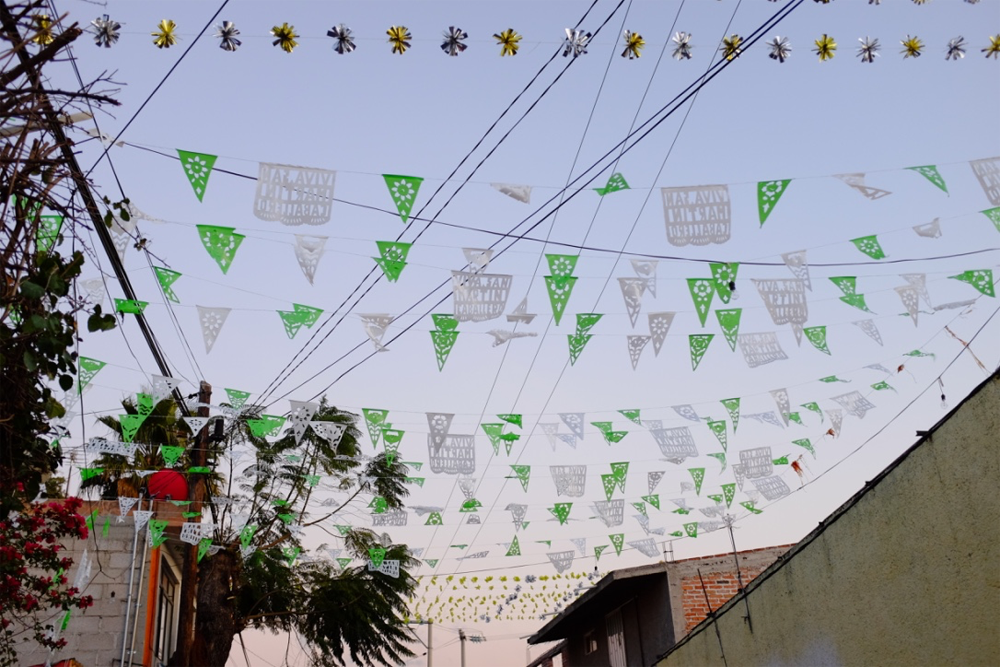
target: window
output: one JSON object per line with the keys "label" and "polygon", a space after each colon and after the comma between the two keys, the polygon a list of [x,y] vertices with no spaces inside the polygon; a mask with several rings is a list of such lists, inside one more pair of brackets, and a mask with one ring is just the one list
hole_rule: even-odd
{"label": "window", "polygon": [[590,630],[584,634],[584,654],[588,655],[597,651],[598,645],[594,630]]}
{"label": "window", "polygon": [[174,637],[175,615],[174,602],[177,589],[177,583],[166,560],[161,557],[160,570],[160,575],[154,645],[154,650],[157,664],[165,665],[170,656]]}

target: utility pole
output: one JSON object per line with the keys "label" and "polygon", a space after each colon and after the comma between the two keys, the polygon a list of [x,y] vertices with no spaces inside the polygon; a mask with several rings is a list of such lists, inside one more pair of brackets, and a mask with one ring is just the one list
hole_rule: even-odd
{"label": "utility pole", "polygon": [[466,643],[467,637],[464,630],[460,629],[459,633],[461,652],[461,667],[466,667]]}
{"label": "utility pole", "polygon": [[433,667],[433,648],[432,639],[433,619],[428,619],[427,624],[428,628],[427,637],[427,667]]}
{"label": "utility pole", "polygon": [[[181,596],[178,612],[178,626],[177,647],[174,655],[170,661],[171,665],[191,665],[191,651],[195,637],[195,603],[197,595],[198,573],[198,545],[190,545],[184,554],[181,585]],[[207,465],[207,455],[210,442],[209,432],[210,424],[206,423],[199,432],[191,456],[192,466],[202,467]],[[189,511],[200,513],[206,494],[205,476],[199,472],[190,483],[188,493]],[[198,398],[199,404],[196,416],[209,418],[212,386],[203,379],[200,383]]]}

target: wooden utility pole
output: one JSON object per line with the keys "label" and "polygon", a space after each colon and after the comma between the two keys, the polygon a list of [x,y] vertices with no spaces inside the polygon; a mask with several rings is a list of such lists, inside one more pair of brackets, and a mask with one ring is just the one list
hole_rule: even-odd
{"label": "wooden utility pole", "polygon": [[[195,617],[195,602],[197,597],[198,579],[198,545],[191,545],[185,550],[181,581],[181,597],[178,609],[178,624],[177,647],[169,665],[184,666],[191,664],[191,652],[194,641]],[[190,459],[192,468],[207,466],[207,456],[210,443],[210,423],[206,422],[197,435]],[[200,513],[206,496],[206,486],[204,474],[197,473],[189,477],[188,498],[191,502],[187,511]],[[199,390],[197,416],[210,417],[211,385],[205,381],[201,381]]]}

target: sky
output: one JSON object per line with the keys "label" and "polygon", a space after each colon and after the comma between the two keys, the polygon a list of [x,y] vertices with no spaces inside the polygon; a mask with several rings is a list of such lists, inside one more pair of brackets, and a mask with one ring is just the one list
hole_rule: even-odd
{"label": "sky", "polygon": [[[220,402],[225,387],[249,391],[275,415],[322,395],[342,409],[386,408],[393,428],[405,431],[399,457],[424,464],[408,504],[444,508],[442,526],[424,526],[427,517],[410,510],[407,526],[387,530],[431,559],[416,574],[428,577],[554,575],[547,553],[577,550],[571,539],[587,539],[569,572],[588,573],[651,562],[631,547],[596,560],[592,551],[620,531],[629,542],[647,538],[629,504],[656,492],[662,509],[646,506],[659,550],[679,559],[729,551],[727,530],[676,539],[668,534],[706,516],[672,514],[678,496],[700,509],[734,475],[708,454],[722,451],[703,418],[732,421],[719,400],[740,396],[743,420],[727,429],[730,465],[742,450],[766,446],[805,465],[802,478],[786,465],[776,470],[793,492],[774,502],[758,499],[759,515],[732,504],[738,549],[797,542],[968,394],[998,362],[996,300],[949,276],[998,265],[998,229],[980,212],[993,206],[967,162],[1000,155],[998,62],[980,53],[1000,24],[1000,2],[842,0],[828,4],[752,0],[483,2],[230,2],[211,20],[220,2],[55,2],[55,11],[84,26],[104,12],[123,24],[119,42],[105,50],[83,36],[72,50],[84,81],[109,73],[122,106],[96,116],[98,131],[127,143],[104,152],[98,140],[80,144],[80,159],[101,196],[126,197],[147,216],[136,228],[148,252],[126,249],[125,267],[184,393],[206,378]],[[504,319],[460,323],[458,341],[439,372],[430,338],[431,313],[451,313],[450,272],[464,267],[463,248],[483,248],[499,243],[486,272],[512,276],[506,314],[525,296],[535,321],[515,327]],[[80,353],[109,363],[93,380],[68,448],[102,433],[94,424],[158,372],[134,322],[127,317],[116,332],[84,336]],[[331,219],[323,225],[288,226],[254,217],[254,199],[259,162],[336,171]],[[712,276],[707,262],[738,262],[737,299],[711,308],[743,308],[740,333],[773,331],[789,359],[751,369],[726,342],[713,312],[702,327],[685,281]],[[679,247],[668,243],[660,188],[726,184],[731,201],[731,237],[726,243]],[[484,621],[437,611],[435,665],[458,664],[457,628],[484,633],[488,642],[467,647],[474,664],[523,659],[524,639],[544,623],[525,602],[519,619]],[[825,326],[829,355],[773,322],[752,280],[793,277],[781,254],[805,249],[810,267],[807,326]],[[471,483],[481,524],[469,525],[457,477],[429,471],[426,412],[454,413],[451,434],[476,434],[476,469]],[[716,49],[725,35],[749,35],[785,5],[795,10],[654,127],[683,92],[720,59]],[[589,505],[604,498],[600,475],[628,460],[625,523],[611,530],[594,518]],[[546,294],[547,254],[578,255],[573,293],[557,326]],[[635,276],[630,259],[657,259],[655,294],[645,292],[637,324],[631,325],[617,279]],[[701,455],[680,465],[663,460],[648,421],[691,428]],[[245,237],[225,275],[200,244],[196,225],[230,226]],[[827,436],[830,420],[799,405],[839,408],[831,397],[855,389],[877,406],[861,419],[846,415],[839,438]],[[658,356],[649,344],[633,369],[625,336],[647,334],[648,312],[677,313]],[[197,199],[176,157],[178,149],[218,156],[202,200]],[[382,174],[423,177],[409,224],[397,215]],[[480,426],[500,414],[524,415],[512,452],[495,454]],[[398,282],[378,278],[376,242],[397,240],[414,243]],[[559,413],[585,413],[586,430],[575,448],[550,441],[538,424],[560,423]],[[551,465],[587,465],[586,493],[579,499],[555,496]],[[771,390],[786,389],[804,424],[779,428],[744,416],[776,410]],[[896,291],[904,274],[925,273],[928,296],[914,325]],[[296,234],[328,237],[311,285],[295,260]],[[298,303],[325,310],[318,323],[289,339],[276,312]],[[374,354],[358,313],[399,314],[385,335],[388,352]],[[232,308],[210,354],[205,351],[198,306]],[[579,312],[603,314],[574,365],[566,349]],[[792,179],[763,225],[757,208],[757,182]],[[250,664],[280,664],[284,642],[254,638]],[[597,33],[576,59],[558,56],[567,27]],[[528,505],[520,557],[503,556],[515,533],[508,503]],[[853,276],[872,313],[852,308],[829,277]],[[179,271],[176,304],[166,304],[149,264]],[[468,32],[467,50],[453,59],[440,51],[441,33],[452,25]],[[239,50],[222,51],[211,27],[227,19],[241,29]],[[292,54],[271,45],[270,27],[288,22],[301,36]],[[354,32],[357,50],[340,56],[325,31],[342,22]],[[162,18],[177,22],[178,45],[157,50],[150,35]],[[523,36],[517,57],[503,57],[492,35],[511,27]],[[862,173],[868,186],[892,193],[872,201],[834,175]],[[716,334],[697,369],[692,370],[688,335]],[[392,54],[385,32],[403,24],[414,37],[403,55]],[[623,30],[639,33],[647,43],[639,59],[621,58]],[[678,30],[691,34],[692,59],[674,60],[669,37]],[[879,38],[881,53],[870,65],[857,58],[858,38]],[[767,40],[787,36],[793,50],[783,64],[768,57]],[[532,185],[529,205],[499,193],[493,183]],[[887,257],[873,260],[850,241],[875,234]],[[811,49],[824,34],[837,40],[836,56],[822,63]],[[692,467],[706,468],[702,494],[681,491]],[[630,187],[601,197],[593,191],[617,171]],[[945,60],[946,44],[960,35],[969,43],[964,59]],[[900,42],[914,35],[926,45],[918,58],[902,58]],[[618,443],[606,444],[594,421],[629,433]],[[512,478],[511,464],[532,466],[528,491]],[[494,347],[491,328],[530,334]],[[574,502],[564,526],[547,511],[556,502]],[[912,169],[935,164],[948,192]],[[877,324],[881,345],[852,323],[867,318]],[[363,503],[345,515],[351,524],[371,524]],[[671,406],[692,405],[703,423],[684,421]],[[913,226],[940,221],[940,237],[919,236]],[[305,543],[336,545],[337,539],[317,530]],[[87,264],[84,279],[108,270],[107,260]],[[815,458],[791,441],[805,437],[815,446]],[[617,411],[640,409],[642,427]],[[648,473],[663,471],[656,489],[647,489]],[[966,308],[931,307],[980,298]],[[123,295],[110,277],[110,297]],[[75,77],[65,65],[54,77]],[[834,374],[847,383],[818,382]]]}

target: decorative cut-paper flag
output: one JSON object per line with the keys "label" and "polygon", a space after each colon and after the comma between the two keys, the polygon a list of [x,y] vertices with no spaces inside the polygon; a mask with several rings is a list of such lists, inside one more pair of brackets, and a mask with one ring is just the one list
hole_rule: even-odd
{"label": "decorative cut-paper flag", "polygon": [[336,172],[328,170],[262,162],[259,167],[253,214],[263,221],[277,221],[287,226],[310,225],[320,225],[329,222],[332,209]]}
{"label": "decorative cut-paper flag", "polygon": [[715,310],[719,324],[725,338],[733,351],[735,352],[739,337],[739,331],[742,309],[738,308],[734,309]]}
{"label": "decorative cut-paper flag", "polygon": [[149,519],[147,524],[148,532],[148,538],[151,549],[161,545],[166,541],[167,537],[164,533],[168,523],[167,520]]}
{"label": "decorative cut-paper flag", "polygon": [[424,525],[443,525],[442,513],[438,512],[430,512],[426,521]]}
{"label": "decorative cut-paper flag", "polygon": [[871,385],[872,389],[879,391],[888,390],[897,391],[893,387],[883,380],[875,383]]}
{"label": "decorative cut-paper flag", "polygon": [[731,207],[728,185],[708,185],[691,187],[662,188],[661,192],[663,200],[666,231],[668,242],[675,246],[719,244],[727,242],[731,234]]}
{"label": "decorative cut-paper flag", "polygon": [[578,278],[571,276],[546,276],[545,281],[556,325],[558,325],[565,311],[567,303]]}
{"label": "decorative cut-paper flag", "polygon": [[530,197],[533,186],[527,185],[517,185],[502,183],[491,183],[491,186],[499,192],[520,202],[525,203],[530,203]]}
{"label": "decorative cut-paper flag", "polygon": [[120,415],[119,420],[122,432],[122,439],[127,443],[133,442],[135,436],[140,426],[145,420],[145,416],[136,414],[130,414],[126,415]]}
{"label": "decorative cut-paper flag", "polygon": [[412,244],[410,243],[382,241],[376,241],[380,254],[380,258],[373,258],[382,270],[387,280],[391,282],[396,282],[406,265],[407,256]]}
{"label": "decorative cut-paper flag", "polygon": [[511,313],[506,316],[508,322],[514,322],[526,324],[530,324],[536,315],[532,313],[527,313],[527,297],[525,297]]}
{"label": "decorative cut-paper flag", "polygon": [[784,179],[786,180],[763,181],[757,183],[757,193],[759,217],[760,226],[764,226],[763,225],[785,191],[792,179]]}
{"label": "decorative cut-paper flag", "polygon": [[319,403],[290,400],[290,416],[291,426],[295,440],[297,446],[300,442],[302,437],[309,426],[312,419],[320,407]]}
{"label": "decorative cut-paper flag", "polygon": [[938,238],[942,235],[939,218],[936,218],[929,223],[921,224],[913,226],[912,228],[917,235],[927,238]]}
{"label": "decorative cut-paper flag", "polygon": [[595,560],[598,562],[603,552],[609,545],[602,545],[600,546],[596,546],[594,549]]}
{"label": "decorative cut-paper flag", "polygon": [[614,462],[609,464],[612,470],[612,474],[620,491],[624,494],[627,478],[627,474],[629,466],[629,462]]}
{"label": "decorative cut-paper flag", "polygon": [[877,260],[885,258],[886,256],[878,240],[876,235],[872,235],[853,239],[850,241],[862,252],[870,257]]}
{"label": "decorative cut-paper flag", "polygon": [[116,312],[134,314],[139,315],[143,313],[149,302],[114,298]]}
{"label": "decorative cut-paper flag", "polygon": [[369,554],[370,566],[377,570],[381,566],[386,554],[386,549],[381,547],[373,547],[369,549]]}
{"label": "decorative cut-paper flag", "polygon": [[87,293],[87,299],[90,304],[102,304],[106,295],[103,279],[99,278],[80,281],[80,284]]}
{"label": "decorative cut-paper flag", "polygon": [[947,194],[948,192],[946,184],[943,178],[940,174],[936,166],[932,165],[926,165],[906,168],[920,174],[940,189]]}
{"label": "decorative cut-paper flag", "polygon": [[733,295],[736,288],[736,279],[739,267],[739,263],[716,263],[714,262],[709,264],[716,293],[719,295],[720,299],[724,304],[728,304]]}
{"label": "decorative cut-paper flag", "polygon": [[869,199],[873,201],[892,194],[891,192],[877,188],[872,187],[865,185],[865,173],[850,173],[836,175],[834,176]]}
{"label": "decorative cut-paper flag", "polygon": [[493,448],[494,455],[499,455],[499,447],[503,433],[503,424],[499,423],[485,423],[480,425],[481,427],[488,437]]}
{"label": "decorative cut-paper flag", "polygon": [[661,509],[659,496],[657,495],[652,494],[648,495],[642,496],[642,500],[652,506],[659,510]]}
{"label": "decorative cut-paper flag", "polygon": [[563,422],[572,432],[575,435],[582,440],[584,437],[584,427],[585,413],[559,413],[559,417]]}
{"label": "decorative cut-paper flag", "polygon": [[618,278],[619,285],[630,321],[633,328],[634,328],[640,312],[642,303],[642,297],[645,291],[648,280],[643,278],[624,277],[626,278]]}
{"label": "decorative cut-paper flag", "polygon": [[447,436],[445,443],[436,449],[430,442],[427,447],[431,471],[437,473],[471,475],[475,473],[475,436],[463,434]]}
{"label": "decorative cut-paper flag", "polygon": [[594,188],[594,191],[599,195],[603,197],[607,194],[623,190],[630,189],[630,187],[622,175],[622,174],[616,172],[610,176],[605,186],[601,188]]}
{"label": "decorative cut-paper flag", "polygon": [[691,405],[686,404],[682,405],[670,406],[679,416],[689,421],[700,422],[701,419]]}
{"label": "decorative cut-paper flag", "polygon": [[787,390],[783,388],[775,390],[771,390],[770,393],[778,408],[778,411],[784,421],[784,423],[787,427],[789,421],[788,416],[790,412],[790,399]]}
{"label": "decorative cut-paper flag", "polygon": [[389,413],[389,410],[363,408],[362,411],[365,418],[367,429],[374,448],[378,448],[377,447],[382,438],[382,430]]}
{"label": "decorative cut-paper flag", "polygon": [[661,348],[667,336],[676,313],[672,312],[658,312],[648,314],[650,336],[653,342],[654,356],[658,356]]}
{"label": "decorative cut-paper flag", "polygon": [[807,259],[807,250],[794,251],[796,252],[783,253],[781,256],[786,266],[796,278],[803,281],[807,289],[811,291],[811,283]]}
{"label": "decorative cut-paper flag", "polygon": [[705,326],[707,318],[715,292],[714,282],[711,279],[687,279],[689,290],[702,327]]}
{"label": "decorative cut-paper flag", "polygon": [[907,281],[909,287],[912,287],[917,293],[920,298],[924,300],[929,307],[933,307],[929,294],[926,287],[926,275],[921,273],[913,273],[911,274],[900,274],[900,277]]}
{"label": "decorative cut-paper flag", "polygon": [[237,251],[246,236],[235,233],[235,228],[210,225],[197,225],[199,237],[208,253],[217,263],[224,274],[228,272]]}
{"label": "decorative cut-paper flag", "polygon": [[687,536],[693,538],[697,538],[698,534],[698,523],[696,522],[689,523],[683,524],[683,527]]}
{"label": "decorative cut-paper flag", "polygon": [[1000,157],[995,157],[970,161],[969,163],[983,191],[987,198],[993,206],[1000,206]]}
{"label": "decorative cut-paper flag", "polygon": [[869,401],[857,391],[853,391],[838,396],[830,397],[836,402],[848,413],[859,418],[863,418],[868,411],[876,407],[874,404]]}
{"label": "decorative cut-paper flag", "polygon": [[556,490],[557,496],[580,497],[584,496],[586,485],[587,465],[558,465],[556,466],[550,466],[550,474],[553,480]]}
{"label": "decorative cut-paper flag", "polygon": [[622,549],[624,545],[624,534],[611,534],[609,538],[616,551],[616,555],[620,556]]}
{"label": "decorative cut-paper flag", "polygon": [[919,301],[920,297],[918,292],[913,286],[905,286],[894,288],[908,314],[911,318],[915,326],[918,326],[919,310]]}
{"label": "decorative cut-paper flag", "polygon": [[547,509],[559,520],[560,525],[564,525],[568,519],[572,504],[573,503],[555,503],[553,507]]}
{"label": "decorative cut-paper flag", "polygon": [[201,430],[208,422],[210,418],[204,417],[184,417],[183,419],[186,424],[190,427],[192,436],[197,436]]}
{"label": "decorative cut-paper flag", "polygon": [[152,267],[165,297],[169,301],[176,303],[180,303],[179,299],[173,291],[171,286],[181,277],[181,273],[169,269],[158,267]]}
{"label": "decorative cut-paper flag", "polygon": [[868,320],[856,321],[851,324],[857,326],[867,335],[877,342],[881,347],[883,344],[879,331],[873,320]]}
{"label": "decorative cut-paper flag", "polygon": [[593,336],[589,334],[567,334],[571,366],[575,364],[586,345]]}
{"label": "decorative cut-paper flag", "polygon": [[124,220],[116,214],[113,218],[110,230],[115,248],[120,259],[124,260],[125,254],[128,248],[133,246],[136,240],[133,236],[137,220],[131,216],[129,220]]}
{"label": "decorative cut-paper flag", "polygon": [[633,370],[636,370],[638,364],[643,350],[652,337],[643,335],[627,335],[627,343],[630,360]]}
{"label": "decorative cut-paper flag", "polygon": [[618,412],[628,419],[634,423],[641,426],[642,422],[640,416],[640,409],[635,409],[633,410],[618,410]]}
{"label": "decorative cut-paper flag", "polygon": [[122,523],[129,512],[138,501],[138,498],[119,495],[118,499],[119,507],[119,515],[117,523]]}
{"label": "decorative cut-paper flag", "polygon": [[753,281],[775,325],[792,324],[802,325],[808,321],[808,308],[805,293],[805,284],[803,280],[797,279],[754,279]]}
{"label": "decorative cut-paper flag", "polygon": [[40,215],[38,218],[38,228],[36,234],[36,248],[39,253],[48,253],[57,243],[64,219],[62,215]]}
{"label": "decorative cut-paper flag", "polygon": [[692,368],[693,371],[697,369],[715,334],[693,334],[689,336],[689,343]]}
{"label": "decorative cut-paper flag", "polygon": [[652,471],[647,473],[647,477],[648,491],[651,495],[662,479],[665,473],[664,471]]}
{"label": "decorative cut-paper flag", "polygon": [[439,371],[442,371],[460,332],[456,330],[457,322],[452,315],[446,314],[436,314],[432,316],[436,328],[430,332],[433,344]]}
{"label": "decorative cut-paper flag", "polygon": [[509,547],[506,552],[504,556],[520,556],[521,552],[519,544],[518,537],[515,535],[512,540]]}
{"label": "decorative cut-paper flag", "polygon": [[776,361],[789,359],[787,355],[782,348],[775,332],[754,333],[740,334],[738,338],[740,350],[748,367],[753,368]]}
{"label": "decorative cut-paper flag", "polygon": [[687,426],[664,428],[651,430],[650,432],[657,444],[663,456],[669,461],[680,464],[685,458],[698,456],[698,451],[693,436]]}
{"label": "decorative cut-paper flag", "polygon": [[408,223],[410,213],[414,205],[423,178],[419,177],[385,174],[383,177],[401,219],[404,224]]}
{"label": "decorative cut-paper flag", "polygon": [[722,399],[720,401],[727,410],[733,423],[733,430],[735,435],[737,430],[740,416],[740,398],[731,398],[727,399]]}
{"label": "decorative cut-paper flag", "polygon": [[226,320],[231,312],[231,308],[219,307],[210,307],[196,306],[206,351],[206,353],[210,353]]}
{"label": "decorative cut-paper flag", "polygon": [[816,457],[815,449],[809,439],[800,439],[792,441],[794,445],[795,444],[805,449],[811,453],[814,458]]}
{"label": "decorative cut-paper flag", "polygon": [[630,261],[634,271],[638,277],[643,278],[646,282],[646,288],[655,299],[656,295],[656,273],[658,260],[653,260],[631,259]]}
{"label": "decorative cut-paper flag", "polygon": [[827,416],[831,419],[831,429],[834,433],[834,437],[839,437],[841,432],[843,417],[843,411],[839,409],[832,409],[826,411]]}
{"label": "decorative cut-paper flag", "polygon": [[774,501],[789,494],[791,490],[780,476],[773,476],[764,478],[751,480],[757,491],[769,501]]}
{"label": "decorative cut-paper flag", "polygon": [[390,315],[382,313],[376,314],[359,314],[365,331],[375,347],[376,351],[381,352],[389,350],[382,343],[383,338],[389,325],[394,321],[394,317]]}
{"label": "decorative cut-paper flag", "polygon": [[692,478],[696,495],[700,495],[700,491],[704,480],[705,472],[705,468],[693,468],[688,470]]}
{"label": "decorative cut-paper flag", "polygon": [[818,414],[821,418],[821,423],[823,420],[823,411],[816,402],[809,402],[800,405],[809,410]]}
{"label": "decorative cut-paper flag", "polygon": [[708,421],[707,425],[719,441],[724,451],[727,451],[728,445],[726,423],[723,419],[718,421]]}
{"label": "decorative cut-paper flag", "polygon": [[202,202],[207,187],[207,183],[217,157],[218,156],[185,151],[178,149],[179,158],[186,175],[199,201]]}
{"label": "decorative cut-paper flag", "polygon": [[648,538],[641,540],[628,542],[628,546],[634,548],[644,555],[650,558],[654,558],[660,555],[656,543],[653,538]]}
{"label": "decorative cut-paper flag", "polygon": [[78,359],[78,377],[77,379],[78,393],[82,391],[93,378],[106,364],[106,362],[86,357],[80,356]]}
{"label": "decorative cut-paper flag", "polygon": [[324,236],[309,236],[295,234],[296,243],[294,250],[297,261],[303,273],[310,283],[313,284],[316,271],[319,263],[325,251],[325,245],[328,237]]}
{"label": "decorative cut-paper flag", "polygon": [[575,555],[573,551],[565,551],[561,552],[551,552],[546,554],[558,573],[563,573],[571,567]]}
{"label": "decorative cut-paper flag", "polygon": [[302,312],[294,311],[281,311],[277,311],[282,321],[285,331],[289,339],[294,339],[301,328],[306,324],[307,314]]}
{"label": "decorative cut-paper flag", "polygon": [[452,271],[452,276],[454,307],[454,315],[459,322],[468,321],[480,322],[498,318],[502,315],[508,300],[513,277],[509,275],[480,273],[476,271]]}
{"label": "decorative cut-paper flag", "polygon": [[720,474],[725,472],[727,465],[727,460],[725,451],[718,453],[711,453],[707,455],[711,457],[715,458],[720,461],[721,467]]}
{"label": "decorative cut-paper flag", "polygon": [[602,521],[606,527],[613,527],[623,524],[624,500],[620,499],[606,501],[596,501],[592,505],[598,519]]}
{"label": "decorative cut-paper flag", "polygon": [[828,355],[831,354],[827,344],[827,337],[826,326],[817,326],[803,328],[803,332],[811,344],[820,351]]}
{"label": "decorative cut-paper flag", "polygon": [[991,297],[995,297],[995,292],[994,287],[992,270],[988,269],[983,269],[979,270],[967,270],[960,274],[953,276],[949,276],[949,278],[965,282],[973,286],[976,290],[985,295]]}

